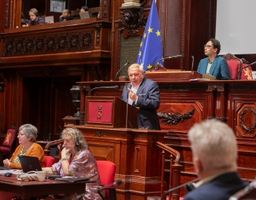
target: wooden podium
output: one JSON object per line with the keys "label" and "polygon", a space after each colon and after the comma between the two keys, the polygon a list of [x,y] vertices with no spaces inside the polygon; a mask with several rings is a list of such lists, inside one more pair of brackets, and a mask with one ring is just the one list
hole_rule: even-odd
{"label": "wooden podium", "polygon": [[110,96],[87,96],[85,101],[86,109],[85,122],[85,126],[97,126],[113,128],[137,128],[137,117],[138,109],[126,103],[119,98],[118,97]]}

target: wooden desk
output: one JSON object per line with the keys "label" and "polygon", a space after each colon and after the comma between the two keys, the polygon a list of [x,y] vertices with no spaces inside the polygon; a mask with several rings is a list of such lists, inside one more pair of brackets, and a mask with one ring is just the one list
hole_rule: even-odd
{"label": "wooden desk", "polygon": [[76,182],[68,182],[52,180],[47,179],[43,182],[35,181],[18,181],[15,174],[11,177],[6,177],[2,175],[0,175],[0,191],[11,193],[12,193],[19,196],[23,199],[26,200],[31,198],[29,197],[34,197],[43,195],[52,194],[73,194],[75,193],[80,194],[85,192],[85,184],[89,182],[88,181]]}
{"label": "wooden desk", "polygon": [[[170,146],[180,152],[183,169],[181,175],[180,183],[184,183],[195,178],[196,176],[193,165],[192,154],[187,136],[188,130],[196,123],[209,118],[216,118],[227,123],[233,129],[237,139],[238,147],[238,171],[241,177],[248,180],[256,174],[256,159],[252,159],[256,157],[256,80],[249,81],[241,80],[212,80],[208,81],[199,79],[191,81],[189,79],[185,80],[181,78],[173,80],[164,76],[155,77],[152,75],[147,74],[148,78],[157,79],[160,90],[160,106],[157,111],[162,132],[166,129],[167,133],[164,137],[164,143]],[[152,161],[146,164],[145,156],[141,155],[141,160],[137,161],[136,152],[141,153],[141,143],[136,142],[140,137],[140,133],[136,132],[136,137],[130,139],[128,136],[135,133],[127,134],[127,149],[123,148],[122,140],[120,144],[115,144],[124,133],[110,130],[105,127],[102,131],[83,128],[85,124],[85,116],[87,112],[85,105],[86,99],[90,92],[92,96],[115,96],[120,97],[122,93],[122,89],[126,82],[118,81],[89,81],[87,82],[78,82],[81,90],[80,97],[80,121],[81,129],[86,138],[89,145],[95,155],[102,153],[107,155],[106,158],[113,161],[117,164],[117,175],[121,174],[128,177],[131,177],[134,184],[129,183],[129,187],[124,188],[123,194],[130,194],[134,191],[141,192],[136,182],[141,183],[140,179],[134,179],[131,175],[133,172],[126,169],[133,165],[129,164],[138,162],[140,176],[149,177],[153,177],[152,174],[144,176],[149,165],[156,162]],[[124,157],[131,156],[132,152],[134,155],[131,160],[120,160]],[[152,188],[144,187],[145,194],[153,191]],[[114,89],[104,89],[104,86],[118,86]],[[125,150],[126,154],[122,152],[116,147],[120,147]],[[147,148],[147,140],[145,140],[146,145],[142,146]],[[188,72],[184,77],[189,77]],[[112,132],[116,135],[111,137]],[[175,74],[168,74],[169,77]],[[135,144],[133,147],[130,143]],[[111,146],[113,150],[110,152]]]}

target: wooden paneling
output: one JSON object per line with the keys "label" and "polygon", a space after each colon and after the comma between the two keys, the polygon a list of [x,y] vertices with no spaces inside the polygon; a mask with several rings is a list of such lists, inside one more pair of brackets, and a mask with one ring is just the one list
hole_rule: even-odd
{"label": "wooden paneling", "polygon": [[[191,82],[187,80],[180,81],[158,81],[160,92],[160,106],[157,111],[159,118],[161,129],[168,131],[164,138],[165,143],[180,152],[181,156],[181,163],[183,167],[181,175],[181,183],[194,179],[196,176],[193,166],[191,148],[187,136],[188,130],[196,123],[209,118],[216,118],[228,124],[234,131],[237,137],[238,147],[238,170],[242,178],[248,179],[255,175],[256,170],[254,162],[252,160],[256,153],[256,110],[255,106],[256,86],[256,82],[252,81],[205,81]],[[83,94],[87,95],[88,90],[97,87],[107,85],[117,85],[118,87],[113,90],[95,90],[93,95],[100,96],[104,95],[115,96],[121,96],[123,82],[115,81],[109,82],[79,82],[80,87],[85,90]],[[134,163],[133,167],[134,171],[141,171],[136,165],[136,156],[131,158]],[[133,155],[137,152],[143,153],[140,148],[136,146],[136,141],[134,146]],[[87,110],[82,111],[86,113]]]}
{"label": "wooden paneling", "polygon": [[75,126],[81,130],[86,139],[90,149],[96,158],[106,160],[110,160],[116,164],[116,179],[121,179],[124,183],[118,187],[117,192],[118,199],[123,199],[127,200],[132,199],[139,199],[146,200],[148,196],[160,195],[160,170],[158,166],[160,166],[160,152],[155,143],[157,141],[163,141],[163,137],[168,131],[160,131],[144,130],[120,128],[93,127],[83,126]]}

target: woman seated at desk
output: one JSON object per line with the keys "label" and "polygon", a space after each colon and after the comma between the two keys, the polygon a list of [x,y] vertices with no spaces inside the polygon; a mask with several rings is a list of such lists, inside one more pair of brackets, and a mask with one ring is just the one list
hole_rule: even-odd
{"label": "woman seated at desk", "polygon": [[86,183],[86,191],[84,199],[101,199],[97,192],[97,188],[99,187],[100,182],[96,160],[88,149],[88,146],[83,135],[82,135],[81,131],[75,128],[65,128],[62,132],[62,139],[64,139],[63,148],[61,152],[61,159],[59,162],[54,164],[50,167],[43,168],[43,170],[47,172],[47,174],[54,174],[64,176],[74,176],[78,178],[87,177],[91,177],[89,181],[95,181],[95,183]]}
{"label": "woman seated at desk", "polygon": [[36,141],[38,131],[36,127],[34,125],[30,124],[25,124],[19,127],[19,132],[17,137],[19,141],[19,146],[18,146],[10,159],[6,159],[3,161],[4,167],[9,168],[22,169],[18,156],[21,155],[37,157],[38,157],[39,160],[41,164],[42,167],[43,165],[44,155],[44,151],[41,145],[37,144]]}

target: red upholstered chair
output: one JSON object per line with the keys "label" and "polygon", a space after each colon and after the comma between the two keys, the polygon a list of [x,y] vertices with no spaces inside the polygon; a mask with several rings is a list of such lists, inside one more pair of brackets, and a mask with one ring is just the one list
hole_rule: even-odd
{"label": "red upholstered chair", "polygon": [[243,63],[241,72],[240,73],[241,80],[253,80],[252,69],[252,67],[248,65],[248,61],[245,59],[243,58],[241,59]]}
{"label": "red upholstered chair", "polygon": [[45,167],[50,167],[55,163],[55,159],[51,156],[49,156],[45,155],[44,158],[44,163]]}
{"label": "red upholstered chair", "polygon": [[[113,162],[104,160],[98,160],[97,162],[98,170],[100,178],[101,184],[104,186],[102,187],[113,184],[115,176],[116,166]],[[108,188],[105,192],[105,199],[108,200],[116,200],[116,192],[115,188]]]}
{"label": "red upholstered chair", "polygon": [[223,58],[225,58],[227,62],[229,68],[230,74],[230,79],[240,79],[240,75],[237,77],[239,71],[242,67],[242,60],[238,58],[234,55],[230,53],[223,55]]}
{"label": "red upholstered chair", "polygon": [[17,133],[16,129],[12,128],[11,128],[7,130],[7,133],[2,145],[1,147],[0,145],[0,153],[5,156],[8,157],[10,157],[12,152],[12,146],[16,137],[16,133]]}

